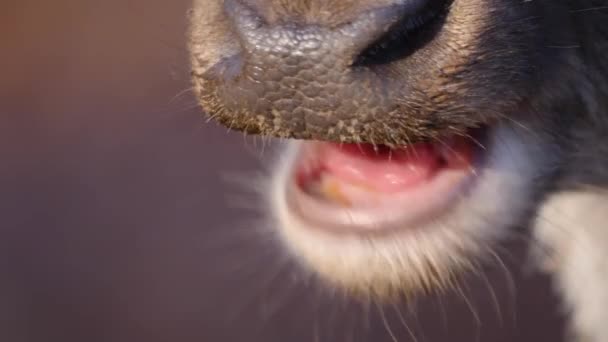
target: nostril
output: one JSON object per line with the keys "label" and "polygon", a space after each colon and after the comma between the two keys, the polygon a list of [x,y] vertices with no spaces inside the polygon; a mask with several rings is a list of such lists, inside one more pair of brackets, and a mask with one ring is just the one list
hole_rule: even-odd
{"label": "nostril", "polygon": [[306,24],[293,18],[270,25],[255,9],[242,0],[224,0],[224,10],[232,23],[241,43],[246,50],[256,55],[279,51],[283,54],[293,54],[303,57],[325,46],[326,53],[334,57],[342,66],[365,66],[388,63],[405,56],[423,43],[424,34],[419,34],[429,23],[444,13],[451,0],[396,0],[393,4],[369,10],[350,21],[333,27],[320,24]]}
{"label": "nostril", "polygon": [[[210,35],[209,40],[218,39],[223,47],[211,61],[213,65],[203,68],[197,83],[203,101],[219,122],[232,128],[250,133],[287,138],[328,140],[350,142],[373,142],[376,132],[384,131],[386,123],[377,123],[376,117],[387,116],[387,120],[400,126],[404,95],[408,95],[413,86],[405,80],[393,78],[392,68],[374,67],[401,58],[424,43],[424,38],[442,23],[439,19],[453,0],[383,0],[383,5],[369,8],[375,1],[353,1],[361,6],[334,18],[313,15],[321,10],[317,5],[336,2],[325,0],[311,0],[306,2],[314,5],[297,8],[282,8],[292,0],[221,0],[223,13],[217,13],[223,27],[217,35]],[[429,51],[430,56],[435,50],[423,49],[420,54],[409,59],[399,70],[431,64],[417,62]],[[418,132],[418,127],[430,126],[426,118],[411,123],[412,131]],[[403,137],[391,137],[391,142],[404,143]],[[437,42],[444,38],[437,36]]]}
{"label": "nostril", "polygon": [[354,61],[353,66],[368,66],[388,64],[406,57],[426,44],[435,34],[441,26],[441,20],[447,12],[453,0],[417,0],[406,3],[409,4],[397,12],[401,17],[397,20],[393,21],[384,34],[380,35],[370,44],[363,48]]}

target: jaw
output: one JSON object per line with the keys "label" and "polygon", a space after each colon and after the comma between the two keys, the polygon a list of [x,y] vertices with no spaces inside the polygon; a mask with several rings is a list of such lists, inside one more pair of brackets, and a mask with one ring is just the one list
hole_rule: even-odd
{"label": "jaw", "polygon": [[[290,252],[308,269],[333,286],[365,296],[385,297],[400,294],[409,295],[418,291],[447,288],[459,273],[474,268],[477,260],[491,256],[493,243],[508,236],[508,229],[520,223],[535,200],[535,176],[543,163],[542,148],[530,133],[518,132],[512,127],[499,123],[488,132],[483,159],[474,174],[468,176],[454,187],[451,194],[430,207],[424,219],[411,220],[411,208],[392,206],[386,213],[393,212],[389,222],[382,216],[368,218],[375,227],[373,231],[358,229],[358,222],[352,220],[352,227],[344,223],[337,232],[327,221],[310,219],[328,214],[310,207],[304,216],[293,204],[293,170],[298,164],[302,149],[309,143],[289,142],[273,177],[270,204],[279,234]],[[358,208],[352,209],[349,217],[357,217]],[[346,209],[325,209],[334,211]]]}

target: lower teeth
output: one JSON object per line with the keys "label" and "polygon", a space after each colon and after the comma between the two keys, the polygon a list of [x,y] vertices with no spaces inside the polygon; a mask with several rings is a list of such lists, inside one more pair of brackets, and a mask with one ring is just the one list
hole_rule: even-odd
{"label": "lower teeth", "polygon": [[366,187],[353,184],[341,182],[333,176],[325,174],[321,174],[317,180],[310,182],[306,190],[310,194],[329,201],[344,207],[352,207],[355,205],[370,205],[377,202],[378,198],[374,196],[375,190]]}

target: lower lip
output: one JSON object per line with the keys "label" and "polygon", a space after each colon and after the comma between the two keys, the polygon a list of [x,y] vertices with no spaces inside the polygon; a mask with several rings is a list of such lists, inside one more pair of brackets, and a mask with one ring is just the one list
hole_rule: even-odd
{"label": "lower lip", "polygon": [[376,197],[377,201],[372,206],[363,206],[347,207],[311,194],[302,183],[301,176],[303,165],[316,157],[320,143],[312,142],[303,142],[300,146],[292,170],[292,175],[286,190],[286,199],[289,210],[309,227],[339,233],[378,233],[383,231],[407,228],[413,228],[446,213],[457,198],[461,194],[466,190],[475,177],[474,169],[470,166],[466,168],[440,168],[421,184],[394,192],[384,192]]}

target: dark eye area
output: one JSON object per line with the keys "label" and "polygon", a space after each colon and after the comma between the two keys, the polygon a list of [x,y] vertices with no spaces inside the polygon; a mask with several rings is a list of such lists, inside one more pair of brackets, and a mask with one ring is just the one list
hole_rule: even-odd
{"label": "dark eye area", "polygon": [[441,28],[443,20],[448,12],[451,4],[453,0],[424,0],[424,4],[418,6],[414,11],[410,11],[402,16],[402,18],[392,25],[388,32],[375,41],[358,56],[353,64],[353,67],[384,65],[407,57],[430,41]]}

